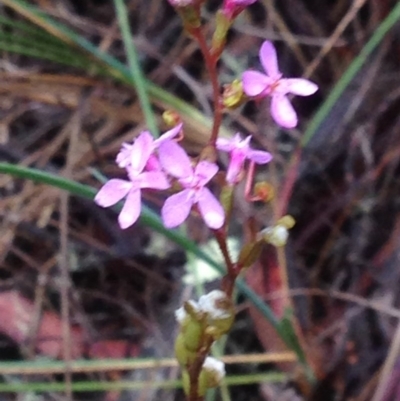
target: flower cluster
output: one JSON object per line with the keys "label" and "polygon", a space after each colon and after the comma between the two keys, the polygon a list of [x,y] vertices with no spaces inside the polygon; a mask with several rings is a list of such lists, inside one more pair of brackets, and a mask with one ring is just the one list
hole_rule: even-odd
{"label": "flower cluster", "polygon": [[[139,217],[141,208],[141,190],[146,189],[165,190],[178,185],[179,190],[168,197],[162,207],[161,214],[164,225],[168,228],[177,227],[185,221],[193,209],[199,212],[208,227],[218,229],[224,225],[225,210],[219,201],[207,186],[216,175],[219,169],[217,164],[202,159],[194,164],[176,140],[182,131],[182,122],[155,140],[148,131],[142,132],[132,144],[124,143],[116,158],[117,165],[126,170],[128,180],[112,179],[105,184],[96,195],[95,202],[102,207],[109,207],[126,198],[118,219],[120,227],[124,229],[134,224]],[[317,85],[308,80],[300,78],[283,78],[278,66],[276,50],[271,42],[265,40],[260,49],[260,60],[265,72],[245,71],[242,77],[243,91],[248,97],[258,99],[267,96],[271,97],[271,114],[275,121],[283,127],[292,128],[297,125],[297,116],[287,96],[289,93],[305,96],[313,94],[317,89]],[[265,164],[271,161],[272,155],[265,151],[255,150],[250,147],[251,135],[243,139],[238,132],[232,139],[217,137],[216,149],[230,154],[230,160],[226,175],[227,187],[236,185],[243,177],[244,167],[246,160],[254,164]],[[234,1],[225,0],[223,7],[230,12],[235,12],[254,2],[250,0]]]}
{"label": "flower cluster", "polygon": [[[112,206],[125,198],[125,202],[118,219],[120,227],[124,229],[129,227],[135,223],[140,215],[141,205],[141,189],[165,190],[171,187],[171,179],[175,179],[182,190],[173,194],[167,198],[161,210],[161,214],[164,225],[168,228],[176,227],[185,221],[194,207],[197,209],[208,227],[218,229],[224,225],[225,213],[219,201],[206,186],[219,170],[217,164],[202,160],[193,166],[190,159],[182,147],[174,140],[182,130],[181,123],[155,140],[148,131],[142,132],[132,144],[124,143],[116,158],[117,165],[126,170],[129,180],[117,179],[112,179],[105,184],[96,195],[95,201],[99,206],[106,207]],[[270,153],[251,149],[249,144],[252,136],[242,140],[238,133],[232,139],[218,138],[217,148],[230,154],[230,162],[226,178],[227,184],[234,184],[239,181],[245,160],[248,159],[255,163],[262,164],[268,163],[272,158]]]}

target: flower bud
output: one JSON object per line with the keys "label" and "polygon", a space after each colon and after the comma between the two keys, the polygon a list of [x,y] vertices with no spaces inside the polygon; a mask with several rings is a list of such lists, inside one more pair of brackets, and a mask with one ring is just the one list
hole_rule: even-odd
{"label": "flower bud", "polygon": [[183,333],[179,333],[175,341],[175,354],[176,358],[181,366],[186,366],[192,363],[196,359],[197,353],[193,351],[191,351],[186,348],[185,339]]}
{"label": "flower bud", "polygon": [[286,245],[289,234],[287,228],[283,226],[279,225],[276,226],[267,228],[268,229],[263,230],[263,232],[264,240],[268,243],[276,247],[281,247],[285,245]]}
{"label": "flower bud", "polygon": [[218,11],[216,15],[215,21],[216,27],[212,39],[211,53],[212,53],[214,57],[219,58],[225,46],[227,34],[232,24],[232,20],[230,20],[226,14],[222,11]]}
{"label": "flower bud", "polygon": [[190,393],[190,381],[189,372],[188,374],[187,370],[183,370],[182,373],[182,379],[183,389],[185,393],[185,394],[187,397]]}
{"label": "flower bud", "polygon": [[204,330],[204,316],[199,309],[198,305],[195,301],[191,300],[186,302],[185,302],[184,306],[175,311],[175,316],[177,321],[180,325],[180,334],[182,334],[185,348],[190,351],[197,351],[200,346],[200,344]]}
{"label": "flower bud", "polygon": [[229,84],[224,86],[222,97],[223,104],[226,108],[230,109],[234,109],[242,104],[245,97],[243,90],[243,86],[241,80],[236,79]]}
{"label": "flower bud", "polygon": [[201,24],[200,7],[204,0],[167,0],[175,9],[180,16],[183,22],[185,28],[190,32],[191,29],[199,28]]}
{"label": "flower bud", "polygon": [[225,366],[223,362],[216,359],[212,357],[207,357],[204,362],[201,373],[199,379],[203,380],[204,385],[207,389],[217,387],[221,382],[225,375]]}
{"label": "flower bud", "polygon": [[176,111],[172,110],[167,110],[163,112],[162,117],[163,120],[168,127],[174,127],[180,123],[181,123],[181,118],[179,114]]}
{"label": "flower bud", "polygon": [[265,182],[259,182],[255,184],[254,189],[254,196],[255,200],[259,200],[264,202],[266,203],[270,201],[274,198],[275,192],[275,191],[272,185],[267,182],[263,181]]}
{"label": "flower bud", "polygon": [[198,304],[200,309],[207,314],[207,327],[212,326],[215,330],[214,338],[218,338],[227,333],[230,329],[234,320],[234,310],[232,302],[223,291],[215,290],[200,297]]}
{"label": "flower bud", "polygon": [[286,215],[282,217],[277,221],[278,226],[279,225],[281,225],[289,229],[293,228],[295,224],[295,219],[290,215]]}
{"label": "flower bud", "polygon": [[289,235],[288,229],[292,228],[295,224],[295,221],[293,217],[287,214],[277,221],[276,225],[271,227],[266,228],[259,233],[259,238],[270,244],[274,246],[279,247],[286,245],[287,240]]}

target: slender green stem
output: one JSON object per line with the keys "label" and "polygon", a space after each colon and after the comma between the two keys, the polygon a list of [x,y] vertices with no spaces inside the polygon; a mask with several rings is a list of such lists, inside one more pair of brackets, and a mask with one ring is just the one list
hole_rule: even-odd
{"label": "slender green stem", "polygon": [[386,18],[382,21],[369,40],[365,45],[358,56],[353,61],[339,80],[309,124],[304,134],[301,144],[304,148],[310,140],[315,134],[330,111],[335,104],[340,98],[344,91],[354,78],[366,61],[368,57],[382,40],[387,33],[395,24],[400,18],[400,0]]}
{"label": "slender green stem", "polygon": [[140,65],[138,56],[131,32],[128,17],[128,11],[124,0],[114,0],[114,3],[117,14],[119,24],[123,39],[131,73],[142,109],[148,128],[154,137],[158,137],[158,129],[156,119],[155,119],[151,104],[148,94],[143,73]]}

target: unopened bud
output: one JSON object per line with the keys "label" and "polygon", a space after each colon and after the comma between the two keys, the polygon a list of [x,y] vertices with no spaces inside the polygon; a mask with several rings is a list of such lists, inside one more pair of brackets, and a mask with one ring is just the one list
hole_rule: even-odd
{"label": "unopened bud", "polygon": [[223,104],[226,108],[231,109],[235,109],[243,103],[244,99],[243,85],[240,80],[237,79],[230,83],[224,86],[222,97]]}
{"label": "unopened bud", "polygon": [[182,121],[180,116],[176,111],[172,110],[167,110],[162,114],[162,118],[165,123],[168,127],[174,127],[180,123]]}
{"label": "unopened bud", "polygon": [[230,298],[228,298],[224,292],[219,290],[215,290],[200,297],[198,304],[200,309],[207,314],[207,322],[208,328],[213,327],[214,331],[213,337],[216,339],[227,333],[233,324],[234,318],[234,310],[232,302]]}
{"label": "unopened bud", "polygon": [[175,341],[175,355],[178,362],[181,366],[186,366],[190,364],[195,360],[197,356],[197,352],[189,350],[186,347],[184,334],[183,333],[179,333]]}
{"label": "unopened bud", "polygon": [[277,221],[277,224],[285,227],[288,229],[290,229],[294,227],[295,223],[295,219],[290,215],[285,215]]}
{"label": "unopened bud", "polygon": [[190,32],[190,30],[200,27],[201,24],[200,7],[204,0],[168,0],[171,5],[173,6],[180,16],[183,22],[185,28]]}
{"label": "unopened bud", "polygon": [[259,182],[255,184],[254,189],[254,196],[255,200],[259,200],[267,203],[273,199],[275,194],[275,191],[272,185],[267,182]]}
{"label": "unopened bud", "polygon": [[221,382],[225,375],[225,366],[223,362],[216,359],[212,357],[207,357],[204,362],[201,373],[204,377],[205,381],[205,385],[209,388],[217,387]]}
{"label": "unopened bud", "polygon": [[295,225],[295,221],[293,217],[287,214],[277,221],[276,225],[271,227],[266,228],[259,233],[259,238],[270,244],[274,246],[279,247],[286,245],[289,234],[288,230]]}

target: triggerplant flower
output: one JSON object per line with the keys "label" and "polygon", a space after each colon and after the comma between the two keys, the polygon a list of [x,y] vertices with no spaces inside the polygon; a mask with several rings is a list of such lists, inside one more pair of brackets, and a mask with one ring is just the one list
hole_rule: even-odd
{"label": "triggerplant flower", "polygon": [[313,94],[317,91],[318,86],[309,80],[300,78],[283,78],[282,74],[279,70],[276,51],[274,46],[270,41],[265,41],[260,48],[259,57],[266,74],[255,71],[245,71],[242,76],[243,85],[243,89],[246,94],[251,97],[261,98],[267,96],[271,96],[271,114],[276,123],[286,128],[294,128],[298,121],[296,113],[286,95],[290,93],[302,96],[308,96]]}
{"label": "triggerplant flower", "polygon": [[130,164],[126,167],[129,179],[130,180],[114,179],[109,180],[98,192],[94,200],[99,206],[106,207],[112,206],[121,200],[126,197],[125,203],[118,217],[119,224],[122,229],[127,228],[135,223],[140,215],[141,205],[141,188],[168,189],[170,185],[164,173],[159,171],[155,172],[154,171],[142,172],[146,164],[154,149],[152,136],[146,131],[140,134],[130,149]]}
{"label": "triggerplant flower", "polygon": [[218,165],[205,161],[200,161],[193,169],[189,158],[183,149],[178,144],[173,141],[166,141],[161,143],[158,150],[160,162],[165,171],[176,178],[183,187],[182,191],[172,195],[166,199],[161,212],[164,225],[168,228],[176,227],[182,223],[188,216],[193,205],[197,204],[199,211],[207,226],[213,229],[217,229],[223,226],[225,216],[222,206],[209,189],[204,186],[215,176],[218,171]]}
{"label": "triggerplant flower", "polygon": [[[116,158],[116,162],[119,167],[124,168],[128,166],[132,163],[132,158],[137,156],[136,154],[132,153],[132,151],[134,144],[123,143],[121,148]],[[162,142],[175,138],[179,134],[182,128],[182,122],[160,136],[157,140],[152,140],[151,135],[148,131],[144,131],[140,134],[146,133],[147,138],[151,138],[153,152]],[[155,156],[151,154],[149,157],[150,161],[150,169],[155,164],[153,159]]]}
{"label": "triggerplant flower", "polygon": [[237,182],[245,160],[248,159],[258,164],[266,164],[272,160],[272,155],[268,152],[251,149],[249,144],[252,136],[249,136],[243,140],[241,138],[238,132],[232,139],[220,138],[217,139],[216,145],[218,149],[230,153],[230,161],[226,177],[226,181],[231,184],[235,184]]}

